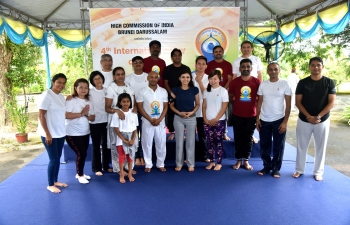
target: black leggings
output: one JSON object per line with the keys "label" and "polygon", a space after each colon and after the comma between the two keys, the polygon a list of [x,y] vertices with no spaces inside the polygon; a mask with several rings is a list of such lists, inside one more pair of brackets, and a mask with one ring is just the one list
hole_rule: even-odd
{"label": "black leggings", "polygon": [[82,136],[66,136],[66,139],[67,143],[71,149],[75,152],[77,156],[76,159],[76,171],[79,176],[83,176],[84,174],[84,169],[85,161],[89,144],[89,134]]}
{"label": "black leggings", "polygon": [[[111,153],[110,149],[107,149],[107,122],[104,123],[90,124],[90,128],[92,143],[92,170],[94,173],[96,172],[100,172],[103,170],[102,169],[106,171],[110,168],[109,164],[111,159]],[[100,146],[102,146],[102,153],[101,155],[101,151]],[[102,156],[102,161],[101,159]]]}

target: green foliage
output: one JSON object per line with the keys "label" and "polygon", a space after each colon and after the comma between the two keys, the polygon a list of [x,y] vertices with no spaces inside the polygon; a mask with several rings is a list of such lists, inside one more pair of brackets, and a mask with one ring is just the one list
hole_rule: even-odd
{"label": "green foliage", "polygon": [[349,126],[350,124],[350,103],[349,105],[345,107],[342,113],[342,117],[339,119],[346,119],[347,122]]}
{"label": "green foliage", "polygon": [[15,93],[11,93],[9,96],[10,100],[7,102],[6,103],[6,108],[8,111],[8,113],[9,117],[16,129],[19,134],[23,134],[27,133],[27,124],[29,119],[29,115],[25,106],[21,105],[19,105],[17,99],[16,100],[16,95]]}

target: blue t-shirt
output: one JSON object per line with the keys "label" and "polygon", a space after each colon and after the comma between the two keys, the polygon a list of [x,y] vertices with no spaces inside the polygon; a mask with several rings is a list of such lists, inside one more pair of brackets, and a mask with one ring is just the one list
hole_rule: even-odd
{"label": "blue t-shirt", "polygon": [[198,88],[196,87],[189,87],[189,89],[185,90],[184,90],[180,87],[176,87],[172,89],[172,91],[176,97],[175,100],[175,106],[178,111],[183,112],[192,112],[195,106],[195,94],[196,96],[199,92]]}

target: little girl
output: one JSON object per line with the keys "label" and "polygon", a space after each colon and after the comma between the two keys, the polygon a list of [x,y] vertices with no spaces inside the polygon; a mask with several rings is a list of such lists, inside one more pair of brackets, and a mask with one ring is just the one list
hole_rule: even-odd
{"label": "little girl", "polygon": [[[137,131],[138,121],[137,114],[133,113],[131,109],[132,107],[132,101],[130,95],[126,93],[121,93],[118,97],[117,107],[124,113],[126,119],[121,120],[116,112],[113,116],[111,123],[111,127],[114,127],[115,132],[117,135],[116,140],[117,152],[119,155],[119,167],[123,168],[125,158],[126,156],[128,163],[128,177],[130,182],[133,182],[135,180],[131,173],[133,173],[132,166],[133,160],[132,160],[137,149],[138,140],[137,137]],[[120,183],[125,183],[124,172],[121,168],[120,173]]]}
{"label": "little girl", "polygon": [[[228,98],[228,93],[226,89],[220,86],[221,74],[220,70],[214,70],[210,72],[208,77],[209,81],[207,88],[204,92],[203,97],[203,104],[202,109],[204,124],[204,129],[205,131],[208,150],[210,162],[206,169],[209,170],[214,167],[214,170],[220,170],[222,166],[222,157],[224,152],[223,147],[223,140],[225,129],[226,124],[225,119],[225,112],[228,106],[229,99]],[[216,154],[217,156],[217,162],[215,166],[214,159]]]}

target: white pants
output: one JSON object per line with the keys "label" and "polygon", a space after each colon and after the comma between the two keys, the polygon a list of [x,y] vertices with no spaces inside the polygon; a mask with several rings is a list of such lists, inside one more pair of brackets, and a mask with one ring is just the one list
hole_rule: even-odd
{"label": "white pants", "polygon": [[314,169],[313,174],[322,176],[324,172],[324,168],[326,149],[329,132],[330,122],[330,118],[323,122],[318,124],[311,124],[303,121],[298,118],[296,130],[297,144],[296,168],[296,172],[303,174],[305,170],[305,166],[306,162],[307,153],[312,133],[314,137],[315,152],[314,165]]}
{"label": "white pants", "polygon": [[157,159],[156,166],[158,168],[164,167],[164,162],[166,155],[166,132],[164,118],[163,120],[158,126],[154,126],[147,120],[143,119],[142,122],[142,131],[141,142],[144,156],[145,164],[145,168],[152,168],[153,165],[152,160],[152,148],[153,140],[154,138]]}

